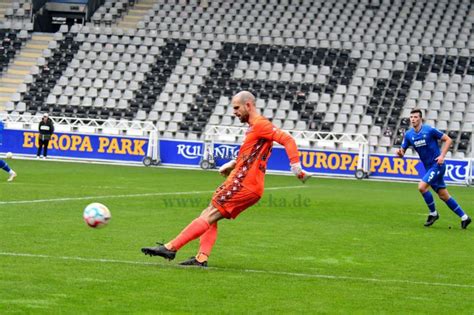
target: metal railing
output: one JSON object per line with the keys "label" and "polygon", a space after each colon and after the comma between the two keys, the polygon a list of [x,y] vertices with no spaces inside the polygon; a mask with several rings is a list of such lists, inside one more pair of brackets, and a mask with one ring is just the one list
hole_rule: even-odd
{"label": "metal railing", "polygon": [[[103,119],[96,119],[50,116],[50,117],[55,125],[55,130],[62,132],[76,132],[96,134],[124,135],[145,136],[149,136],[151,132],[158,130],[152,122],[146,121],[138,121]],[[1,115],[0,118],[4,123],[6,128],[15,129],[36,130],[42,118],[41,116],[32,116],[12,114]]]}
{"label": "metal railing", "polygon": [[[363,134],[351,133],[318,132],[312,131],[306,131],[284,130],[292,136],[300,147],[305,148],[311,148],[311,142],[314,142],[321,146],[330,146],[339,143],[345,144],[349,148],[358,148],[358,164],[356,177],[361,178],[368,176],[369,170],[369,141]],[[204,134],[204,155],[203,160],[205,165],[211,165],[215,162],[213,160],[214,152],[214,142],[226,142],[237,143],[242,141],[248,128],[240,127],[226,126],[208,125]]]}

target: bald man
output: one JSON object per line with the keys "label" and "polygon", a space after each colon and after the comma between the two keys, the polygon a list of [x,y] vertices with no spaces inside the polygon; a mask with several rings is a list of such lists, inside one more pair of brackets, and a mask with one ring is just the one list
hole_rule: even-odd
{"label": "bald man", "polygon": [[264,192],[264,180],[267,163],[271,153],[274,141],[284,146],[289,159],[291,170],[303,184],[311,175],[302,169],[299,159],[299,153],[294,139],[287,133],[272,125],[270,121],[258,113],[255,103],[255,97],[249,91],[242,91],[233,96],[231,103],[235,116],[239,118],[242,123],[247,123],[249,127],[236,159],[224,164],[218,171],[228,178],[217,188],[208,207],[202,211],[199,217],[194,220],[174,239],[165,244],[154,247],[146,247],[141,249],[145,255],[160,256],[169,260],[173,260],[178,250],[191,241],[199,237],[200,245],[197,255],[179,264],[181,265],[206,267],[208,259],[217,237],[217,222],[223,218],[234,219],[243,211],[258,202]]}

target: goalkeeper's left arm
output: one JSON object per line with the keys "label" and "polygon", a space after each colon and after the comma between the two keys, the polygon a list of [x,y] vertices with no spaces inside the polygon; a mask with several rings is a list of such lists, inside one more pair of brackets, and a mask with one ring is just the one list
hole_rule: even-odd
{"label": "goalkeeper's left arm", "polygon": [[236,163],[236,160],[234,159],[222,165],[219,169],[219,173],[224,176],[227,177],[232,171],[235,167]]}
{"label": "goalkeeper's left arm", "polygon": [[285,150],[290,161],[291,170],[300,181],[304,183],[313,176],[308,172],[304,171],[301,166],[299,159],[299,154],[297,146],[295,141],[293,137],[286,132],[279,129],[277,129],[274,134],[273,140],[285,147]]}

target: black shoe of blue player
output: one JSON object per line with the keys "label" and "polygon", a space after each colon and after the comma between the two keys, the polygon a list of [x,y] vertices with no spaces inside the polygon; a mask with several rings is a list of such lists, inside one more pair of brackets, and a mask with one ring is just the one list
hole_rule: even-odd
{"label": "black shoe of blue player", "polygon": [[469,217],[465,220],[461,221],[461,227],[462,229],[466,229],[468,226],[472,221],[470,217]]}
{"label": "black shoe of blue player", "polygon": [[429,215],[426,222],[425,222],[424,226],[427,227],[431,226],[432,225],[439,219],[439,215],[438,214],[436,215]]}

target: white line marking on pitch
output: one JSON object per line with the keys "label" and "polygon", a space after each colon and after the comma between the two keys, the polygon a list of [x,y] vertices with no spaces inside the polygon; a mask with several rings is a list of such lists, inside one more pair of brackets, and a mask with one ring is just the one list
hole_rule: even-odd
{"label": "white line marking on pitch", "polygon": [[[396,279],[384,279],[372,278],[356,277],[332,275],[315,274],[291,272],[264,270],[244,269],[213,267],[207,267],[208,270],[240,272],[284,276],[321,279],[343,280],[367,282],[390,283],[394,283],[415,285],[438,286],[445,287],[468,288],[474,288],[474,285],[467,284],[445,283],[422,281],[415,281]],[[174,268],[185,269],[188,268],[177,265],[162,264],[154,262],[146,262],[96,258],[73,257],[61,256],[53,256],[38,254],[0,252],[0,256],[21,257],[40,258],[60,260],[66,260],[92,262],[113,263],[122,264],[152,266],[169,267]]]}
{"label": "white line marking on pitch", "polygon": [[[90,200],[103,199],[126,198],[139,197],[160,196],[185,195],[211,193],[215,192],[215,190],[211,190],[207,191],[200,191],[178,192],[164,192],[132,194],[109,195],[99,196],[70,197],[59,198],[45,199],[28,200],[6,201],[0,201],[0,205],[11,204],[24,204],[35,203],[56,202],[67,201]],[[283,186],[279,187],[269,187],[264,190],[272,190],[293,189],[297,188],[300,189],[309,187],[311,186]]]}

